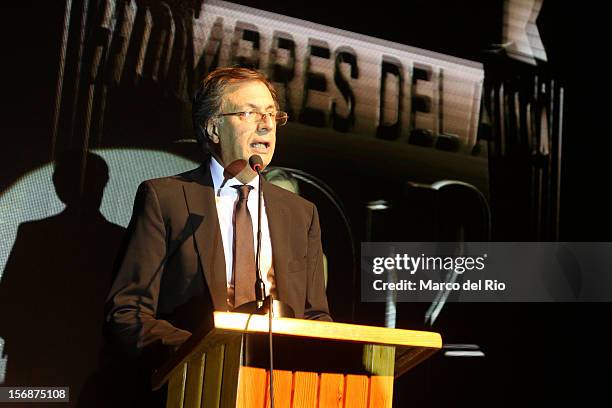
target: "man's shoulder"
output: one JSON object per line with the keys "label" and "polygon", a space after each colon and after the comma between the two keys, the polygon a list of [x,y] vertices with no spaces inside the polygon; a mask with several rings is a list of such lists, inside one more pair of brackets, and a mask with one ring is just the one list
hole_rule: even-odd
{"label": "man's shoulder", "polygon": [[175,175],[149,179],[142,182],[142,186],[153,188],[157,191],[173,191],[182,188],[183,185],[195,182],[202,181],[206,174],[207,170],[204,165],[202,165],[194,169]]}
{"label": "man's shoulder", "polygon": [[264,192],[267,191],[273,195],[274,199],[279,199],[285,204],[292,207],[302,209],[311,212],[315,206],[315,204],[308,200],[297,194],[280,187],[266,181],[266,186]]}

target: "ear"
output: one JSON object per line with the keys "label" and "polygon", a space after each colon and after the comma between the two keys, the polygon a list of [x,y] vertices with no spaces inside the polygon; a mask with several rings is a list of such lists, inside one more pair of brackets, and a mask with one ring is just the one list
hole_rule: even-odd
{"label": "ear", "polygon": [[214,144],[219,143],[219,137],[217,125],[215,121],[214,120],[210,120],[207,125],[206,130],[207,136]]}

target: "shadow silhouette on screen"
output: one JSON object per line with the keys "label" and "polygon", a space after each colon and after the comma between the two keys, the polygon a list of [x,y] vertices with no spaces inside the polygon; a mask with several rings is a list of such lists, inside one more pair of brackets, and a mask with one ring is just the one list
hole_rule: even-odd
{"label": "shadow silhouette on screen", "polygon": [[[15,243],[11,251],[0,285],[0,336],[5,339],[8,359],[5,385],[34,386],[70,386],[70,406],[76,403],[85,381],[96,371],[103,346],[102,328],[105,297],[109,290],[115,256],[124,234],[124,228],[107,221],[100,211],[100,206],[109,175],[107,164],[100,156],[80,151],[67,151],[58,155],[54,168],[53,182],[57,195],[66,206],[62,212],[50,217],[20,224]],[[47,200],[44,196],[33,199]],[[29,205],[27,201],[18,205]]]}

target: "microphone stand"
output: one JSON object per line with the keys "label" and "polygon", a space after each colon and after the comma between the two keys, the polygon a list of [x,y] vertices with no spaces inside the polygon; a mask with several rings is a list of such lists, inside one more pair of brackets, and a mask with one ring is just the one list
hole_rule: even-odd
{"label": "microphone stand", "polygon": [[[261,243],[262,239],[261,234],[261,218],[262,198],[263,194],[262,187],[262,181],[263,177],[260,171],[260,166],[254,166],[255,169],[258,175],[258,215],[257,238],[256,263],[257,278],[255,285],[255,292],[258,309],[262,309],[264,304],[265,294],[265,288],[261,273],[260,264]],[[273,311],[273,300],[272,293],[270,290],[268,309],[268,324],[269,328],[268,332],[269,352],[269,372],[270,378],[269,385],[270,407],[274,408],[275,404],[274,392],[273,345],[272,327]]]}
{"label": "microphone stand", "polygon": [[274,381],[273,344],[272,326],[274,309],[273,304],[273,296],[270,292],[269,298],[268,317],[269,315],[268,324],[269,358],[270,381],[269,382],[270,406],[272,408],[275,406],[274,401]]}
{"label": "microphone stand", "polygon": [[261,232],[261,218],[262,198],[263,194],[262,189],[262,176],[260,172],[260,166],[254,166],[258,176],[258,206],[257,229],[257,237],[256,260],[256,272],[255,293],[255,297],[257,304],[257,309],[261,309],[263,307],[265,298],[265,286],[262,277],[260,266],[261,243],[262,239]]}

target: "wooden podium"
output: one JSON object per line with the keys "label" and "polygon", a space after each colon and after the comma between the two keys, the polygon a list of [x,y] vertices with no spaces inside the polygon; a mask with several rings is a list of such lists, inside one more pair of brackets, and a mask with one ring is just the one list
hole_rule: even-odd
{"label": "wooden podium", "polygon": [[[368,407],[379,408],[392,406],[393,380],[433,354],[442,347],[441,336],[437,333],[286,318],[274,318],[272,325],[274,340],[274,395],[275,407]],[[153,389],[157,389],[168,383],[167,408],[254,407],[261,408],[270,407],[268,362],[268,316],[225,312],[214,312],[214,329],[201,338],[193,338],[180,349],[173,358],[153,374],[152,381]]]}

